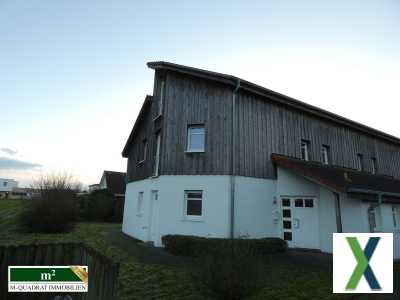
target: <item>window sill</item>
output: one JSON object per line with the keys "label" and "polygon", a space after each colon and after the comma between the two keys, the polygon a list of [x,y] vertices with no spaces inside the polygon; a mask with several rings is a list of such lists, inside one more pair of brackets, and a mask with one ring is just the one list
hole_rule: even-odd
{"label": "window sill", "polygon": [[202,218],[197,218],[185,217],[181,220],[184,222],[204,222],[204,219]]}
{"label": "window sill", "polygon": [[162,114],[158,114],[153,120],[153,122],[154,122],[161,118],[162,116]]}
{"label": "window sill", "polygon": [[189,153],[187,154],[194,153],[203,153],[206,151],[202,150],[186,150],[185,153]]}
{"label": "window sill", "polygon": [[138,166],[143,165],[145,161],[146,160],[142,160],[140,161],[135,165]]}

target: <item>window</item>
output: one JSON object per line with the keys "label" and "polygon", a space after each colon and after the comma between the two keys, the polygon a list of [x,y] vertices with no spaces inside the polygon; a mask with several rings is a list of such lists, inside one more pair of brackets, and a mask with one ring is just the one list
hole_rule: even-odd
{"label": "window", "polygon": [[7,181],[4,181],[3,184],[4,187],[6,187],[8,183]]}
{"label": "window", "polygon": [[304,200],[305,204],[304,206],[306,207],[310,207],[310,208],[314,206],[313,199],[306,199]]}
{"label": "window", "polygon": [[368,209],[368,217],[370,232],[375,232],[376,224],[376,220],[375,211],[373,206],[370,206]]}
{"label": "window", "polygon": [[396,228],[397,228],[398,224],[397,224],[398,222],[397,221],[396,208],[393,204],[392,206],[392,211],[393,223],[393,227]]}
{"label": "window", "polygon": [[202,216],[202,191],[185,191],[185,217],[188,219],[200,219]]}
{"label": "window", "polygon": [[377,165],[376,158],[374,157],[371,158],[372,174],[376,174],[377,172]]}
{"label": "window", "polygon": [[161,81],[160,94],[158,110],[158,115],[162,115],[163,106],[164,102],[165,94],[165,80],[163,80]]}
{"label": "window", "polygon": [[357,170],[359,171],[363,171],[363,155],[361,154],[357,154]]}
{"label": "window", "polygon": [[303,199],[295,199],[295,207],[303,207]]}
{"label": "window", "polygon": [[284,220],[283,223],[283,228],[286,229],[291,229],[291,221]]}
{"label": "window", "polygon": [[290,207],[290,199],[288,199],[284,198],[283,200],[282,198],[282,206],[289,207]]}
{"label": "window", "polygon": [[301,159],[308,161],[309,159],[309,147],[310,149],[309,144],[310,144],[309,141],[303,140],[301,142]]}
{"label": "window", "polygon": [[154,159],[153,177],[154,176],[158,176],[159,174],[159,169],[160,151],[160,144],[161,142],[160,133],[159,131],[156,135],[156,151]]}
{"label": "window", "polygon": [[291,218],[291,210],[289,209],[283,209],[283,217],[286,218]]}
{"label": "window", "polygon": [[284,232],[284,240],[289,241],[293,240],[292,239],[292,233],[290,232]]}
{"label": "window", "polygon": [[138,196],[137,207],[137,214],[139,217],[142,213],[143,203],[143,198],[144,192],[139,192]]}
{"label": "window", "polygon": [[145,139],[143,139],[139,149],[139,163],[140,163],[146,160],[147,152],[147,140]]}
{"label": "window", "polygon": [[322,148],[322,163],[326,165],[328,165],[330,162],[330,150],[329,146],[323,145]]}
{"label": "window", "polygon": [[204,125],[189,125],[188,127],[187,142],[187,152],[204,152],[205,136],[205,132]]}

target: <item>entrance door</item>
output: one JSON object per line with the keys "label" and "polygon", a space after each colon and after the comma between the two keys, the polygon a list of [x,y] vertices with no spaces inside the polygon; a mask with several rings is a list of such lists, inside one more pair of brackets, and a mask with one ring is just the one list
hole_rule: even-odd
{"label": "entrance door", "polygon": [[284,197],[281,199],[282,215],[282,232],[283,237],[288,243],[289,247],[300,248],[319,249],[318,228],[318,215],[317,202],[315,198],[299,197]]}
{"label": "entrance door", "polygon": [[160,246],[159,235],[159,208],[158,191],[154,190],[151,193],[150,209],[149,218],[149,222],[148,239],[149,241],[153,241],[155,246]]}

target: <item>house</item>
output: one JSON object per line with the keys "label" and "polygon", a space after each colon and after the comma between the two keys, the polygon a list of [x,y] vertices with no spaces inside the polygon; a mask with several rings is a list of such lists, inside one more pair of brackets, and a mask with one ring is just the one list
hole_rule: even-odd
{"label": "house", "polygon": [[8,199],[10,196],[13,190],[13,189],[18,187],[18,182],[12,179],[8,179],[0,178],[0,199]]}
{"label": "house", "polygon": [[88,189],[89,193],[93,192],[100,189],[100,185],[98,184],[92,184],[88,186]]}
{"label": "house", "polygon": [[145,241],[152,241],[157,246],[161,246],[161,237],[166,234],[185,234],[214,237],[279,237],[285,239],[290,247],[314,249],[332,253],[332,232],[394,232],[395,256],[400,258],[400,139],[390,135],[262,87],[236,77],[166,62],[150,62],[147,67],[155,70],[153,96],[147,96],[122,153],[128,160],[126,194],[122,232]]}
{"label": "house", "polygon": [[124,197],[125,193],[126,181],[125,183],[126,173],[121,172],[109,171],[105,170],[102,175],[100,182],[96,188],[97,190],[107,189],[116,197]]}

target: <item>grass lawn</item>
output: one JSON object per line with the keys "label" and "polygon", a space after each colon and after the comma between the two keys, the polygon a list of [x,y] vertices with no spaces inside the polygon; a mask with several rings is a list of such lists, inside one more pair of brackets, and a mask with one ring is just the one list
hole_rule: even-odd
{"label": "grass lawn", "polygon": [[[84,242],[120,264],[119,286],[120,290],[120,299],[213,299],[212,294],[194,282],[185,266],[172,266],[144,263],[135,258],[134,254],[126,252],[124,247],[119,247],[103,238],[107,232],[120,230],[121,225],[117,224],[95,223],[78,223],[72,232],[65,234],[30,234],[18,232],[16,225],[16,217],[28,202],[23,200],[0,200],[0,245],[10,245],[27,244],[35,242],[54,242],[58,241],[69,242]],[[266,286],[249,299],[287,299],[351,299],[342,295],[332,295],[331,290],[331,269],[318,267],[318,263],[313,266],[299,263],[293,265],[284,255],[279,258],[271,257],[265,271]],[[147,251],[142,245],[143,251]]]}

